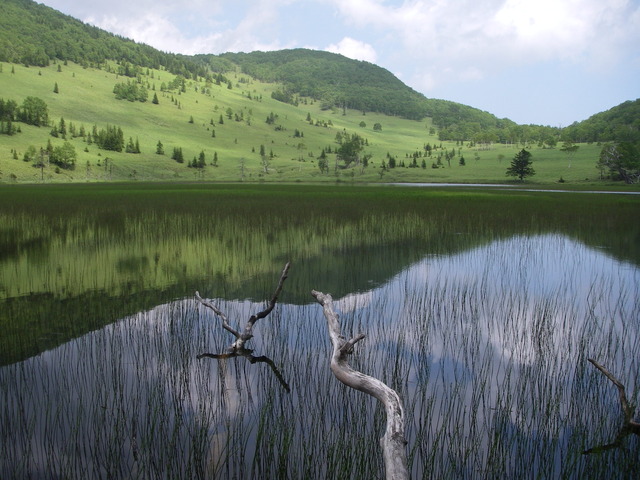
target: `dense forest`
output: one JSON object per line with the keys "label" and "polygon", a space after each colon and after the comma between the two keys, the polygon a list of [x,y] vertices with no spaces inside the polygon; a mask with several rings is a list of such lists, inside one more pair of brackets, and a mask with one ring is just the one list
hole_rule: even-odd
{"label": "dense forest", "polygon": [[338,54],[302,49],[268,52],[234,53],[189,56],[163,52],[110,33],[82,22],[31,0],[3,0],[0,21],[0,61],[43,67],[54,61],[72,61],[84,66],[106,68],[109,61],[117,63],[118,73],[135,78],[142,68],[161,68],[184,78],[205,78],[225,81],[224,73],[240,71],[261,80],[281,84],[281,89],[273,93],[273,99],[295,104],[303,98],[319,101],[325,109],[349,109],[379,113],[417,120],[430,117],[440,140],[480,143],[535,143],[553,148],[559,141],[586,142],[640,142],[640,100],[631,101],[563,129],[548,126],[519,125],[508,119],[500,119],[490,113],[455,102],[428,98],[407,86],[387,70],[368,62],[352,60]]}
{"label": "dense forest", "polygon": [[430,115],[427,99],[407,86],[386,70],[368,62],[351,60],[343,56],[326,52],[300,49],[273,52],[229,53],[221,55],[241,66],[242,72],[264,81],[282,83],[286,89],[298,95],[320,101],[326,108],[341,107],[364,111],[371,111],[413,119],[420,119]]}
{"label": "dense forest", "polygon": [[609,110],[594,115],[582,122],[573,124],[563,130],[563,134],[568,139],[574,142],[585,142],[590,143],[615,141],[636,143],[640,142],[640,98],[633,101],[627,101]]}

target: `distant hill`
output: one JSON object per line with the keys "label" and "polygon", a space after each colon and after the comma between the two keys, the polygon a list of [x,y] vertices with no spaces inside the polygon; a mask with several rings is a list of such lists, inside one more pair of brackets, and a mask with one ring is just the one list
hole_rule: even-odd
{"label": "distant hill", "polygon": [[226,53],[219,56],[200,56],[203,61],[208,62],[219,57],[230,60],[241,67],[242,72],[264,81],[282,83],[287,91],[283,92],[283,99],[291,99],[292,94],[311,98],[321,102],[325,108],[344,107],[365,112],[376,112],[416,120],[431,117],[435,126],[443,129],[462,123],[475,123],[482,129],[499,128],[505,124],[492,114],[464,105],[446,100],[430,99],[410,88],[387,70],[368,62],[353,60],[338,54],[328,52],[303,49],[293,49],[280,51],[243,53]]}
{"label": "distant hill", "polygon": [[563,130],[563,135],[575,142],[610,142],[608,141],[640,143],[640,98],[633,101],[627,101],[606,111],[594,115],[584,121],[573,124]]}
{"label": "distant hill", "polygon": [[243,72],[263,81],[282,83],[287,90],[286,94],[294,94],[320,101],[326,109],[333,107],[345,107],[350,109],[394,115],[417,120],[431,115],[428,100],[421,94],[408,87],[388,71],[369,62],[353,60],[333,53],[303,49],[294,49],[273,52],[227,53],[220,56],[232,61],[240,66]]}

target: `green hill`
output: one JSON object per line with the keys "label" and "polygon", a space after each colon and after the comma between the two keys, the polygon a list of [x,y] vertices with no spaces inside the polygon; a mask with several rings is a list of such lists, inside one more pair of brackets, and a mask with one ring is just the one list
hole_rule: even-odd
{"label": "green hill", "polygon": [[352,60],[332,53],[299,49],[276,52],[255,52],[247,54],[199,55],[192,57],[161,52],[153,48],[109,33],[30,0],[6,0],[3,14],[0,18],[0,61],[43,67],[55,60],[70,61],[86,66],[100,67],[110,60],[119,62],[118,73],[135,78],[139,68],[163,68],[173,73],[195,79],[217,73],[233,72],[238,65],[244,73],[265,82],[283,84],[280,99],[293,101],[292,95],[308,97],[321,102],[325,108],[339,107],[398,116],[416,120],[432,117],[435,125],[442,128],[463,122],[476,122],[484,128],[495,127],[501,124],[494,115],[453,102],[426,98],[405,85],[388,71],[371,63]]}
{"label": "green hill", "polygon": [[368,62],[352,60],[333,53],[300,49],[272,52],[228,53],[221,56],[241,66],[242,72],[263,81],[282,83],[284,87],[283,98],[289,97],[294,103],[293,95],[311,98],[322,103],[324,109],[329,109],[334,107],[396,115],[416,120],[420,120],[428,115],[425,98],[405,85],[388,71]]}
{"label": "green hill", "polygon": [[[1,182],[41,182],[141,180],[146,181],[321,181],[397,182],[417,181],[440,182],[505,182],[505,168],[523,144],[481,144],[440,141],[429,119],[418,121],[380,114],[338,109],[325,110],[320,103],[303,97],[297,106],[273,99],[271,95],[282,88],[281,84],[263,83],[241,73],[228,73],[228,83],[202,78],[190,80],[161,69],[145,69],[133,79],[119,75],[116,63],[107,63],[100,69],[57,61],[46,67],[30,67],[0,62],[0,112],[9,104],[13,105],[13,120],[0,120],[0,174]],[[528,142],[533,154],[537,182],[550,183],[561,178],[573,182],[597,179],[596,163],[600,147],[582,145],[570,166],[559,149],[543,148]],[[39,126],[27,123],[23,110],[38,98],[46,108],[47,122]],[[349,146],[361,148],[354,157]],[[136,91],[132,102],[126,95]],[[71,151],[76,155],[72,158],[64,156]]]}
{"label": "green hill", "polygon": [[273,52],[227,53],[217,57],[199,56],[205,63],[214,62],[221,57],[239,65],[244,73],[262,81],[282,83],[283,88],[278,99],[292,103],[298,102],[297,96],[310,98],[320,102],[324,109],[343,108],[379,113],[417,120],[430,117],[434,125],[447,134],[441,139],[468,140],[472,138],[455,138],[463,128],[474,134],[481,130],[506,128],[516,124],[506,119],[502,120],[487,112],[454,102],[428,98],[407,86],[387,70],[368,62],[349,59],[341,55],[325,52],[300,49]]}
{"label": "green hill", "polygon": [[598,181],[600,173],[595,166],[602,147],[584,144],[570,158],[554,146],[562,139],[559,128],[518,125],[465,105],[425,98],[380,67],[334,54],[301,49],[263,53],[184,56],[162,52],[95,28],[30,0],[5,0],[0,25],[0,182],[139,181],[238,181],[481,182],[504,183],[510,159],[524,146],[532,151],[537,183]]}
{"label": "green hill", "polygon": [[634,101],[627,101],[604,112],[599,113],[592,116],[586,120],[572,125],[564,129],[563,135],[575,142],[627,142],[640,143],[640,98]]}

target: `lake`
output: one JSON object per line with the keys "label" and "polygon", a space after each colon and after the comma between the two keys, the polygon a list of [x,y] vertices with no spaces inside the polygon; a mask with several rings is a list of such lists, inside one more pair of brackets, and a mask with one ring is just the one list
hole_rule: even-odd
{"label": "lake", "polygon": [[[374,399],[340,384],[328,369],[331,347],[322,309],[309,294],[313,288],[333,295],[345,337],[366,334],[351,356],[351,366],[380,379],[398,391],[404,405],[409,466],[413,478],[626,478],[636,471],[640,444],[634,435],[622,438],[619,446],[588,454],[583,451],[613,443],[624,421],[616,387],[587,361],[591,357],[607,367],[624,385],[631,404],[639,403],[640,385],[640,200],[637,196],[450,188],[277,185],[132,185],[10,186],[0,192],[0,478],[381,478],[384,466],[378,441],[384,430],[384,412]],[[216,316],[193,298],[196,290],[225,314],[234,328],[242,329],[250,316],[264,309],[288,260],[292,265],[273,313],[258,322],[247,345],[253,356],[197,359],[201,353],[222,354],[234,339]]]}

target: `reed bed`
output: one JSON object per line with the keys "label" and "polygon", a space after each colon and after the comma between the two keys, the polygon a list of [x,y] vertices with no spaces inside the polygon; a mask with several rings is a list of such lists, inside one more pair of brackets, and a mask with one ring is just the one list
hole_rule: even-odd
{"label": "reed bed", "polygon": [[[615,387],[586,361],[592,357],[608,367],[626,387],[631,402],[637,405],[640,395],[640,267],[612,244],[590,224],[567,226],[533,212],[519,223],[499,229],[500,218],[479,222],[470,216],[452,219],[437,209],[455,201],[446,194],[429,203],[412,189],[406,197],[389,197],[377,213],[357,205],[344,218],[316,212],[308,224],[288,213],[265,218],[218,214],[213,226],[205,221],[208,214],[177,214],[178,204],[140,216],[113,217],[111,227],[85,213],[58,224],[36,249],[38,228],[50,229],[42,216],[4,212],[16,233],[11,239],[20,248],[0,260],[3,276],[12,270],[22,292],[49,282],[40,292],[54,298],[46,321],[71,332],[52,347],[0,367],[0,478],[185,478],[380,478],[383,470],[378,438],[383,434],[384,413],[373,399],[339,384],[329,370],[330,344],[322,311],[310,296],[311,287],[333,293],[345,335],[367,334],[352,356],[352,366],[383,380],[398,391],[405,405],[409,462],[412,478],[628,478],[635,471],[640,445],[635,437],[624,438],[622,447],[584,456],[583,450],[614,441],[621,425],[622,413]],[[196,288],[218,306],[238,329],[271,295],[285,256],[295,259],[277,308],[256,326],[249,347],[272,362],[251,362],[246,358],[196,359],[200,353],[223,353],[233,339],[216,317],[192,299]],[[5,314],[4,324],[21,332],[18,321],[34,321],[40,297],[13,292],[3,300],[17,315]],[[131,314],[116,306],[138,290],[160,292],[127,305]],[[102,316],[105,322],[73,330],[82,317]],[[502,204],[476,194],[474,200],[490,209]],[[51,251],[61,252],[62,270],[51,264]],[[393,217],[398,198],[407,210]],[[614,221],[602,228],[623,231]],[[356,194],[347,191],[338,204]],[[323,197],[336,209],[336,199]]]}
{"label": "reed bed", "polygon": [[[640,272],[559,235],[509,239],[457,255],[426,257],[378,288],[337,299],[345,332],[365,332],[368,336],[356,349],[353,365],[384,380],[399,391],[406,407],[409,460],[413,477],[501,478],[600,478],[632,471],[640,445],[630,437],[624,447],[596,456],[581,455],[582,450],[612,441],[620,425],[621,413],[614,387],[586,363],[587,356],[596,358],[617,373],[635,403],[638,399]],[[290,387],[289,393],[265,363],[252,364],[241,357],[227,360],[195,359],[200,352],[223,352],[231,340],[215,318],[188,298],[155,307],[98,330],[31,359],[2,368],[2,478],[377,478],[382,470],[378,442],[384,418],[374,401],[337,383],[328,370],[329,347],[324,320],[317,305],[279,304],[273,316],[259,323],[253,345],[257,354],[270,356]],[[229,317],[243,321],[263,307],[259,302],[215,300]]]}

